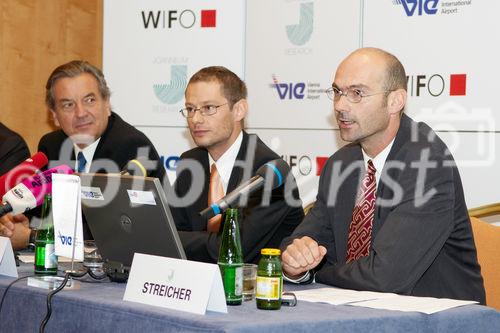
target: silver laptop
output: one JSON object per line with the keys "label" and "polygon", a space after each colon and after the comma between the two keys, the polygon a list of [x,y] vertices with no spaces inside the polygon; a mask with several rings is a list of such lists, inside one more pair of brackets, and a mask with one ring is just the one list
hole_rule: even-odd
{"label": "silver laptop", "polygon": [[80,174],[82,189],[82,211],[105,263],[123,265],[125,272],[130,268],[134,253],[138,252],[148,254],[182,259],[186,259],[167,201],[166,196],[159,180],[155,178],[108,174]]}

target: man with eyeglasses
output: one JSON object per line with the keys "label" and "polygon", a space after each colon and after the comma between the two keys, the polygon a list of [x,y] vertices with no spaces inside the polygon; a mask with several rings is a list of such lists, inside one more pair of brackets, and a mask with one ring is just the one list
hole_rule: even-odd
{"label": "man with eyeglasses", "polygon": [[[280,157],[268,147],[255,135],[246,133],[243,129],[243,122],[248,110],[246,84],[235,74],[224,67],[214,66],[201,69],[191,77],[185,92],[185,107],[181,112],[186,119],[192,137],[197,147],[182,154],[177,166],[177,178],[174,186],[176,196],[183,199],[180,205],[172,205],[172,213],[188,259],[216,263],[218,258],[223,223],[221,214],[209,219],[200,217],[198,213],[209,205],[235,189],[238,185],[254,176],[257,169],[264,164]],[[266,194],[261,191],[251,194],[241,211],[240,222],[242,247],[245,262],[258,262],[260,249],[266,247],[278,247],[284,237],[289,236],[303,218],[303,211],[295,180],[290,172],[290,177],[285,184],[272,191],[271,195],[266,198]]]}
{"label": "man with eyeglasses", "polygon": [[[98,68],[85,61],[75,60],[59,66],[52,72],[47,81],[46,88],[46,104],[55,123],[60,129],[44,135],[39,142],[38,151],[45,153],[50,162],[50,166],[65,164],[75,167],[75,171],[82,172],[119,172],[126,166],[129,161],[141,156],[150,161],[144,163],[149,176],[163,179],[165,175],[165,170],[160,160],[158,153],[148,138],[141,132],[126,122],[119,116],[111,110],[110,99],[110,91],[103,74]],[[8,216],[0,219],[0,231],[3,235],[11,237],[21,232],[24,237],[12,237],[17,240],[13,245],[17,248],[28,245],[29,228],[19,231],[18,227],[14,232],[14,224],[18,219],[26,223],[26,218],[21,214],[16,220]],[[93,238],[87,225],[84,220],[84,238]],[[35,235],[31,231],[31,238]]]}
{"label": "man with eyeglasses", "polygon": [[377,48],[363,48],[353,52],[339,65],[331,88],[327,92],[333,103],[341,138],[349,143],[332,155],[323,168],[320,178],[317,198],[314,206],[292,235],[281,244],[284,275],[293,282],[315,281],[349,289],[391,292],[408,295],[452,298],[485,302],[485,293],[460,177],[452,156],[445,144],[426,123],[417,123],[404,114],[407,97],[407,82],[404,68],[395,56]]}

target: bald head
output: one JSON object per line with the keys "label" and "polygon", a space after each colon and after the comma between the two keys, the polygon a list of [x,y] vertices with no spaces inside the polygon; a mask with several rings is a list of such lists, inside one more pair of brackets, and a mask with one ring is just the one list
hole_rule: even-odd
{"label": "bald head", "polygon": [[353,52],[347,57],[346,57],[342,63],[356,59],[360,59],[364,62],[370,63],[374,66],[382,66],[381,71],[380,83],[383,89],[389,91],[393,91],[399,89],[407,90],[407,80],[405,70],[399,59],[390,53],[378,48],[367,47],[358,49]]}

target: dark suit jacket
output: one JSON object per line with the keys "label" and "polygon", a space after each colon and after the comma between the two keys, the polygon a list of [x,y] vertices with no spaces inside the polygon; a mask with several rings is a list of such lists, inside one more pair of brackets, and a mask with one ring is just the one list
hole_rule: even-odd
{"label": "dark suit jacket", "polygon": [[11,130],[1,123],[0,124],[0,176],[7,172],[31,156],[28,148],[25,142],[21,136],[15,132]]}
{"label": "dark suit jacket", "polygon": [[[118,172],[124,168],[130,160],[135,159],[138,155],[146,157],[145,153],[138,153],[138,148],[144,148],[148,150],[148,160],[156,162],[150,171],[147,165],[149,177],[156,177],[163,181],[165,176],[165,170],[157,152],[150,140],[140,131],[123,120],[114,111],[109,118],[107,127],[102,135],[94,154],[90,170],[90,172],[97,172],[101,173],[114,172]],[[63,164],[67,164],[72,168],[75,164],[75,154],[72,141],[68,137],[61,129],[47,134],[42,137],[37,149],[47,155],[51,167]],[[84,219],[83,227],[85,239],[91,239],[92,235]],[[38,210],[32,213],[38,216]]]}
{"label": "dark suit jacket", "polygon": [[[118,172],[124,168],[130,160],[135,159],[138,155],[138,148],[144,148],[149,150],[148,155],[149,160],[157,162],[155,166],[148,172],[148,176],[160,178],[162,181],[165,175],[165,170],[161,162],[158,154],[152,143],[143,133],[124,121],[120,116],[113,112],[109,118],[107,127],[103,134],[94,154],[90,172]],[[72,167],[75,165],[75,154],[73,148],[73,144],[66,134],[62,130],[58,130],[47,134],[42,137],[39,143],[38,150],[44,152],[49,159],[51,164],[56,165],[67,164]],[[142,152],[139,156],[146,156]],[[109,168],[110,164],[113,168]]]}
{"label": "dark suit jacket", "polygon": [[316,204],[291,237],[282,243],[283,249],[294,239],[308,234],[328,250],[326,261],[316,274],[316,281],[350,289],[378,291],[420,296],[444,297],[485,302],[485,293],[460,177],[452,156],[446,146],[425,123],[417,123],[403,114],[401,125],[387,159],[378,185],[370,255],[346,264],[347,240],[358,184],[365,172],[363,159],[360,145],[355,143],[343,147],[328,160],[321,174]]}
{"label": "dark suit jacket", "polygon": [[[182,154],[181,159],[177,167],[178,172],[175,187],[177,197],[183,198],[193,186],[197,186],[201,191],[201,195],[196,195],[194,203],[176,207],[172,206],[172,212],[183,245],[188,259],[213,263],[217,262],[221,238],[221,233],[210,233],[206,231],[208,219],[200,217],[197,213],[208,206],[208,200],[209,178],[210,174],[208,153],[206,149],[196,148]],[[241,210],[240,227],[243,252],[245,262],[257,262],[260,255],[260,249],[266,247],[277,248],[284,237],[289,236],[303,218],[303,212],[294,177],[289,183],[272,191],[269,205],[261,205],[263,195],[261,190],[251,195],[246,206]],[[253,176],[258,168],[269,161],[280,158],[255,135],[249,135],[243,131],[243,139],[228,185],[227,193],[231,192],[241,183]],[[194,160],[202,172],[192,174],[183,168]],[[284,197],[286,193],[296,200],[297,205],[291,206],[286,203]],[[245,175],[244,166],[248,169]]]}

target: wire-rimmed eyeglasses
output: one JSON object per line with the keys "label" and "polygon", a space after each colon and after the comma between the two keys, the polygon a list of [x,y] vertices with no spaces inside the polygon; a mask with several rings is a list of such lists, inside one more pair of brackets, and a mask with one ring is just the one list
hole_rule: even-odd
{"label": "wire-rimmed eyeglasses", "polygon": [[208,105],[202,106],[198,108],[191,107],[187,107],[180,110],[180,113],[186,118],[191,118],[195,116],[196,111],[199,111],[201,115],[206,116],[210,116],[216,113],[218,108],[222,106],[229,104],[227,103],[223,103],[225,104],[215,105]]}
{"label": "wire-rimmed eyeglasses", "polygon": [[366,94],[361,90],[357,88],[349,88],[345,91],[340,90],[336,87],[332,87],[324,91],[330,99],[334,101],[338,101],[341,96],[345,96],[349,102],[354,103],[359,103],[363,98],[385,93],[392,91],[393,90],[386,90],[379,92],[370,94]]}

